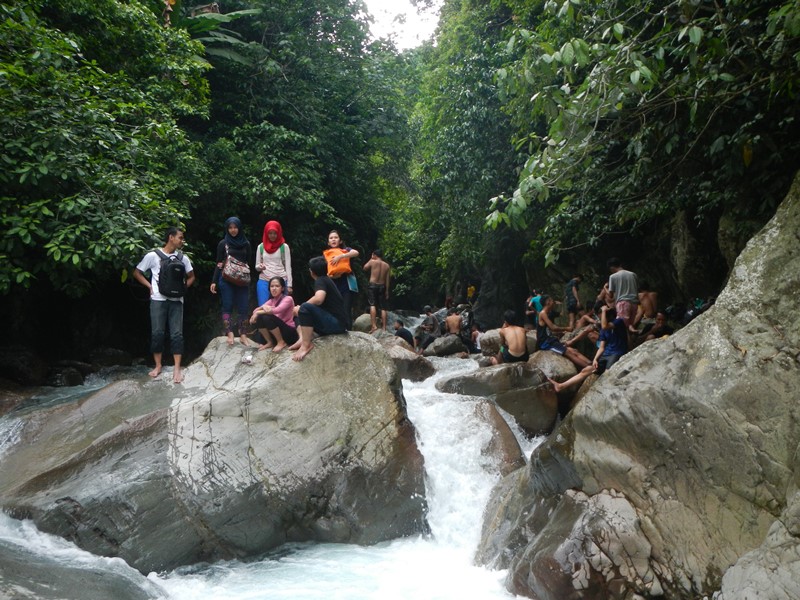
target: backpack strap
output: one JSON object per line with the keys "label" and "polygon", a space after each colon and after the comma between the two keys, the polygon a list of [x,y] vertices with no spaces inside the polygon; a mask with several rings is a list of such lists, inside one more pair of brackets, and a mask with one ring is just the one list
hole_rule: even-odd
{"label": "backpack strap", "polygon": [[284,248],[285,244],[281,244],[280,249],[279,247],[280,253],[281,261],[284,267],[284,270],[288,272],[285,262],[285,253]]}

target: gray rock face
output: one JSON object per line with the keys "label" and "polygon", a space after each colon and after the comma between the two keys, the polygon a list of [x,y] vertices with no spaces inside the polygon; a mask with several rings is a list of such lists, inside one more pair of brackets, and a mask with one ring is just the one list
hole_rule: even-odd
{"label": "gray rock face", "polygon": [[[485,332],[481,337],[481,353],[487,356],[496,356],[500,351],[501,342],[500,340],[499,329],[494,329]],[[533,354],[536,350],[536,335],[535,331],[528,331],[526,334],[526,344],[529,354]]]}
{"label": "gray rock face", "polygon": [[800,405],[797,401],[800,367],[800,177],[774,218],[747,246],[738,259],[727,286],[712,309],[669,338],[637,348],[599,378],[549,440],[534,452],[529,467],[508,475],[498,487],[487,511],[477,561],[510,569],[506,585],[515,593],[542,600],[594,598],[699,598],[716,593],[719,600],[797,598],[800,578],[800,511],[797,494],[800,487]]}
{"label": "gray rock face", "polygon": [[423,352],[423,356],[447,356],[467,352],[467,348],[459,336],[452,335],[445,335],[435,339]]}
{"label": "gray rock face", "polygon": [[436,386],[441,392],[492,397],[499,406],[514,417],[521,428],[534,435],[551,432],[558,414],[558,404],[556,395],[551,386],[547,384],[543,373],[538,369],[532,368],[525,363],[513,363],[488,367],[463,375],[459,375],[437,382]]}
{"label": "gray rock face", "polygon": [[[363,313],[357,317],[353,322],[352,330],[358,332],[369,333],[371,328],[371,316],[367,313]],[[378,315],[378,319],[380,319],[380,315]]]}
{"label": "gray rock face", "polygon": [[488,443],[482,450],[482,454],[494,457],[501,476],[505,476],[514,471],[524,466],[526,462],[519,444],[511,429],[493,402],[486,400],[475,404],[475,415],[491,427],[493,434]]}
{"label": "gray rock face", "polygon": [[[372,543],[425,530],[423,467],[393,361],[372,337],[359,333],[321,338],[303,362],[293,363],[289,353],[254,352],[239,345],[229,348],[222,337],[211,342],[202,357],[185,370],[185,383],[121,381],[80,402],[26,415],[19,442],[5,456],[0,478],[0,504],[14,516],[32,518],[41,530],[60,535],[97,554],[119,556],[144,573],[207,560],[256,555],[287,541],[315,540],[333,542]],[[241,362],[245,355],[253,355],[252,365]]]}
{"label": "gray rock face", "polygon": [[49,558],[31,551],[23,545],[2,540],[0,546],[0,598],[11,600],[153,600],[166,598],[166,592],[141,574],[126,566],[95,565],[90,567],[86,565],[71,565],[57,558]]}
{"label": "gray rock face", "polygon": [[415,353],[405,341],[396,336],[380,336],[378,339],[379,343],[385,348],[398,370],[398,376],[402,379],[408,379],[415,382],[422,381],[435,374],[435,368],[431,362],[426,358]]}
{"label": "gray rock face", "polygon": [[533,354],[528,361],[531,366],[539,369],[548,377],[561,382],[565,381],[573,376],[577,373],[577,369],[572,361],[556,353],[549,350],[542,350]]}

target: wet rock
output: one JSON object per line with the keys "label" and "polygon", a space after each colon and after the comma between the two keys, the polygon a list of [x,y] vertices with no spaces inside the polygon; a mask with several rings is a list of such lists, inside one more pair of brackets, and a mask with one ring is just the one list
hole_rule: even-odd
{"label": "wet rock", "polygon": [[426,379],[435,373],[435,368],[431,362],[426,358],[417,354],[410,347],[405,341],[396,336],[391,336],[387,337],[381,336],[378,341],[385,348],[398,370],[398,376],[402,379],[418,382]]}
{"label": "wet rock", "polygon": [[549,350],[535,352],[529,359],[528,364],[542,371],[545,376],[560,382],[566,381],[577,373],[577,369],[573,362],[566,358]]}
{"label": "wet rock", "polygon": [[0,347],[0,376],[21,384],[31,386],[42,385],[46,383],[49,367],[45,361],[30,349],[20,346]]}
{"label": "wet rock", "polygon": [[123,350],[109,347],[101,347],[94,350],[90,353],[90,361],[94,364],[100,366],[132,366],[133,360],[131,354]]}
{"label": "wet rock", "polygon": [[800,475],[797,389],[800,377],[800,177],[773,219],[743,250],[716,305],[669,338],[635,349],[597,380],[547,441],[534,451],[529,466],[509,474],[496,489],[487,512],[477,559],[482,563],[508,569],[507,587],[514,593],[540,600],[614,598],[646,598],[690,599],[717,596],[722,600],[798,597],[800,521],[797,494]]}
{"label": "wet rock", "polygon": [[[352,330],[358,332],[369,333],[371,329],[371,317],[369,313],[363,313],[356,318],[353,323]],[[380,322],[379,325],[380,328]]]}
{"label": "wet rock", "polygon": [[84,381],[84,376],[79,370],[73,367],[65,366],[54,367],[49,371],[46,385],[56,387],[70,387],[83,385]]}
{"label": "wet rock", "polygon": [[475,405],[475,414],[491,427],[492,435],[489,441],[482,449],[482,454],[490,456],[499,467],[500,476],[505,476],[525,465],[525,459],[522,453],[519,443],[505,420],[499,412],[495,404],[489,401],[481,401]]}
{"label": "wet rock", "polygon": [[532,368],[524,363],[498,365],[477,370],[464,375],[457,375],[437,382],[436,386],[438,390],[447,393],[456,393],[474,396],[484,396],[493,398],[498,406],[513,416],[519,426],[532,435],[537,435],[551,432],[558,415],[558,405],[556,395],[540,370]]}
{"label": "wet rock", "polygon": [[457,354],[466,353],[467,349],[464,343],[459,336],[450,334],[435,339],[423,352],[423,356],[449,356]]}
{"label": "wet rock", "polygon": [[95,554],[121,557],[141,572],[159,571],[201,561],[258,555],[288,541],[371,543],[426,530],[422,456],[416,446],[413,425],[407,420],[398,371],[388,354],[368,335],[353,333],[317,339],[315,349],[299,364],[287,353],[257,352],[237,344],[230,348],[222,337],[211,342],[200,359],[187,368],[183,385],[172,385],[170,369],[160,379],[121,380],[80,401],[25,415],[18,442],[7,451],[0,475],[0,505],[15,517],[32,519],[40,530],[65,537]]}

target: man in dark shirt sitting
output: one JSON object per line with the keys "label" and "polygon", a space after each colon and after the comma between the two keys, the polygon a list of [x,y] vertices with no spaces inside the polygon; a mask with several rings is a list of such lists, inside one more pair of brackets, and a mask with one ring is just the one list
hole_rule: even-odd
{"label": "man in dark shirt sitting", "polygon": [[396,336],[400,337],[404,340],[413,348],[415,347],[413,335],[408,329],[404,327],[404,323],[400,320],[396,320],[394,324],[395,334]]}
{"label": "man in dark shirt sitting", "polygon": [[298,342],[291,346],[288,350],[296,351],[292,358],[296,361],[301,361],[314,347],[312,341],[315,333],[321,336],[334,334],[345,333],[347,320],[343,299],[336,285],[327,275],[327,262],[323,256],[313,257],[309,262],[309,268],[314,284],[314,294],[305,302],[295,308],[295,315],[298,319],[299,324],[298,328],[299,338]]}

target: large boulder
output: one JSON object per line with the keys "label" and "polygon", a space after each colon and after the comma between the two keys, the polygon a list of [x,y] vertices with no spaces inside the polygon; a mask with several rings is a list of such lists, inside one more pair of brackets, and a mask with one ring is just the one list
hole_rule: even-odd
{"label": "large boulder", "polygon": [[321,338],[303,362],[293,362],[289,353],[256,352],[218,337],[186,371],[183,386],[162,381],[122,380],[79,402],[27,414],[18,433],[19,442],[7,451],[0,477],[0,505],[15,517],[33,519],[41,530],[68,538],[96,555],[120,556],[141,572],[158,571],[200,561],[258,555],[287,541],[372,543],[425,530],[423,464],[406,411],[396,367],[390,357],[372,337],[359,333]]}
{"label": "large boulder", "polygon": [[[481,353],[486,356],[496,356],[500,351],[501,342],[499,329],[493,329],[483,333],[480,340],[481,348]],[[526,333],[526,346],[529,354],[533,354],[536,350],[536,332],[529,329]]]}
{"label": "large boulder", "polygon": [[23,529],[24,525],[15,526],[13,520],[4,515],[0,515],[5,533],[0,541],[0,598],[7,600],[153,600],[166,598],[165,591],[143,575],[118,561],[110,561],[103,559],[90,559],[64,560],[64,550],[74,556],[74,551],[66,541],[62,547],[50,541],[50,554],[32,549],[30,541],[24,534],[18,534],[14,529]]}
{"label": "large boulder", "polygon": [[504,476],[524,466],[526,462],[519,444],[510,427],[493,402],[487,400],[483,400],[476,403],[474,412],[477,417],[491,428],[492,434],[482,449],[482,454],[487,455],[492,458],[493,464],[498,464],[500,476]]}
{"label": "large boulder", "polygon": [[558,415],[558,404],[556,394],[539,369],[531,368],[527,363],[512,363],[487,367],[461,375],[452,376],[436,383],[437,389],[442,392],[489,397],[493,398],[498,406],[513,416],[520,427],[530,434],[536,435],[551,432]]}
{"label": "large boulder", "polygon": [[0,377],[8,379],[23,385],[32,386],[42,385],[46,383],[49,367],[44,360],[29,348],[11,345],[0,347]]}
{"label": "large boulder", "polygon": [[552,351],[548,350],[540,350],[531,355],[528,361],[529,365],[542,371],[545,376],[560,382],[563,382],[577,374],[577,369],[574,363],[567,358]]}
{"label": "large boulder", "polygon": [[467,348],[459,336],[450,334],[436,338],[423,352],[423,356],[450,356],[456,354],[461,354],[467,352]]}
{"label": "large boulder", "polygon": [[435,368],[429,360],[413,351],[408,343],[397,336],[390,336],[386,337],[382,335],[378,339],[379,343],[385,348],[398,370],[398,376],[402,379],[406,379],[416,382],[422,381],[435,374]]}
{"label": "large boulder", "polygon": [[529,466],[506,477],[496,489],[487,512],[477,561],[508,569],[507,586],[513,593],[542,600],[658,597],[680,599],[711,597],[726,600],[798,598],[800,575],[800,528],[798,490],[800,483],[800,405],[797,401],[800,365],[800,177],[773,219],[745,248],[715,306],[670,338],[635,349],[599,378],[557,430],[533,453]]}
{"label": "large boulder", "polygon": [[[369,313],[362,313],[353,321],[352,330],[358,332],[369,333],[371,329],[371,317]],[[380,322],[379,325],[380,328]]]}

